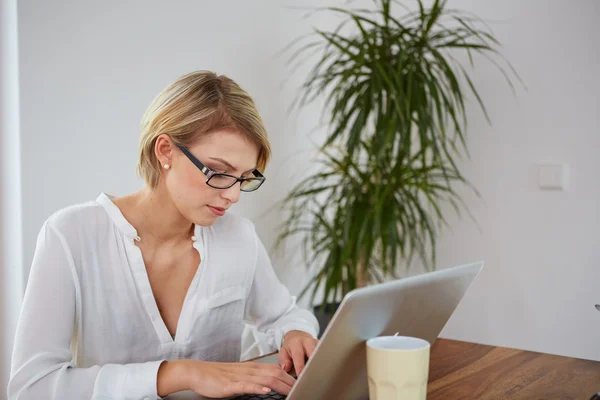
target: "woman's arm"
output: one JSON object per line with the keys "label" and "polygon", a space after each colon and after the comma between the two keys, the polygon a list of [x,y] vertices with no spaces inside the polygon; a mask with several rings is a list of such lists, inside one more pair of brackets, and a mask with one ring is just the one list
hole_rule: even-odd
{"label": "woman's arm", "polygon": [[164,397],[170,394],[185,390],[189,390],[190,388],[188,384],[189,376],[188,369],[188,360],[176,360],[162,363],[158,371],[157,382],[157,393],[159,397]]}
{"label": "woman's arm", "polygon": [[295,382],[294,378],[287,374],[284,370],[273,364],[262,364],[249,362],[237,363],[229,363],[209,362],[194,360],[177,360],[161,364],[158,375],[158,395],[163,396],[183,390],[191,390],[198,394],[211,398],[227,398],[240,394],[264,394],[274,391],[287,395],[290,391]]}
{"label": "woman's arm", "polygon": [[317,337],[319,328],[318,323],[314,315],[307,310],[299,308],[296,304],[296,298],[290,295],[289,291],[279,280],[274,271],[268,254],[258,235],[254,234],[256,242],[257,253],[255,274],[246,307],[246,319],[257,327],[259,331],[266,333],[272,347],[280,350],[285,335],[291,331],[300,331],[305,332],[315,338]]}
{"label": "woman's arm", "polygon": [[79,289],[76,267],[71,252],[63,235],[51,226],[52,219],[44,224],[39,235],[15,337],[10,381],[8,387],[8,398],[12,400],[47,399],[68,400],[97,399],[157,399],[157,372],[162,361],[121,365],[115,364],[85,368],[77,368],[73,359],[70,347],[76,321],[76,299]]}

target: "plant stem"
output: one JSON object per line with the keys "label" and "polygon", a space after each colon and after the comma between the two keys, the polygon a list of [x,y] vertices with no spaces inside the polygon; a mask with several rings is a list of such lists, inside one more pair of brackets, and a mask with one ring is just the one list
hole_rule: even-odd
{"label": "plant stem", "polygon": [[368,270],[365,264],[365,257],[363,254],[358,265],[357,276],[357,287],[359,288],[366,287],[369,283],[368,274]]}

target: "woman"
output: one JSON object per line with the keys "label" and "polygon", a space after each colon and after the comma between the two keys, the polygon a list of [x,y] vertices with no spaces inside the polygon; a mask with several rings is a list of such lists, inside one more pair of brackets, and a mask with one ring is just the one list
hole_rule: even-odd
{"label": "woman", "polygon": [[[102,193],[96,200],[63,209],[46,220],[39,235],[17,331],[8,393],[10,399],[153,399],[186,389],[214,399],[243,393],[262,394],[272,391],[288,394],[293,384],[292,367],[298,375],[317,344],[318,323],[312,314],[298,308],[287,289],[277,280],[266,251],[249,220],[227,213],[227,209],[239,200],[241,191],[255,191],[265,181],[262,173],[269,159],[270,149],[263,123],[250,96],[231,80],[202,70],[184,76],[165,89],[152,103],[143,118],[138,170],[146,185],[142,190],[119,199]],[[279,349],[279,366],[239,362],[244,321],[256,325],[267,337],[273,348]]]}

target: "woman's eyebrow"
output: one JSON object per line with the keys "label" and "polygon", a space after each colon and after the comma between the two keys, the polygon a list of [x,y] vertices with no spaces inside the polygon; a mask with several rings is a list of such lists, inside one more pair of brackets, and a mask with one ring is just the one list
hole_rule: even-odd
{"label": "woman's eyebrow", "polygon": [[[221,163],[228,167],[230,169],[235,170],[237,169],[228,162],[220,158],[212,157],[210,157],[210,159]],[[253,171],[257,168],[253,168],[249,170],[244,172],[244,173],[248,173]]]}

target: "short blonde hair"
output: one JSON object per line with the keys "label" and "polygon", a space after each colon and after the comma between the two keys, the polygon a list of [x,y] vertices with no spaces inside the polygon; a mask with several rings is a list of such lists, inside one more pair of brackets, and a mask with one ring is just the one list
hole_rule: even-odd
{"label": "short blonde hair", "polygon": [[146,111],[142,119],[137,172],[151,188],[155,188],[159,182],[161,167],[154,150],[157,137],[162,134],[167,134],[175,144],[189,146],[200,136],[221,129],[233,128],[242,132],[259,148],[257,168],[263,172],[269,160],[271,151],[263,121],[251,96],[230,78],[207,71],[196,71],[183,76],[168,86],[155,98]]}

